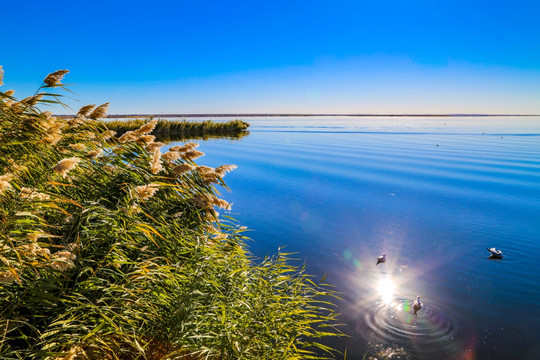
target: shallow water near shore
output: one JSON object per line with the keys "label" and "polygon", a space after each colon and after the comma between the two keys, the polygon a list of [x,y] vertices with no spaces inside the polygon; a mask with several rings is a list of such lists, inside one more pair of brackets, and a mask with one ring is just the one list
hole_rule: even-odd
{"label": "shallow water near shore", "polygon": [[[199,142],[206,156],[198,161],[205,165],[237,164],[238,168],[224,179],[232,192],[223,191],[223,197],[233,203],[232,216],[251,230],[246,234],[254,240],[247,243],[254,255],[261,258],[282,248],[307,264],[309,272],[319,277],[326,273],[344,300],[337,302],[345,325],[342,330],[351,337],[330,343],[347,354],[347,359],[377,358],[410,359],[540,359],[540,264],[535,255],[540,253],[540,117],[457,117],[439,118],[299,117],[272,118],[242,118],[251,124],[250,135],[238,141],[214,140]],[[503,260],[490,260],[486,247],[495,247],[505,252]],[[411,302],[419,294],[424,305],[416,317],[412,315]],[[376,257],[387,253],[387,262],[376,266]]]}

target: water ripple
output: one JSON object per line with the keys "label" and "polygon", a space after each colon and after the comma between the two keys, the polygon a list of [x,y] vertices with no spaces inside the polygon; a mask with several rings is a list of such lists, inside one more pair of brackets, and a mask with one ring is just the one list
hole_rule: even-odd
{"label": "water ripple", "polygon": [[364,321],[370,331],[363,333],[370,337],[369,342],[380,342],[394,346],[414,347],[416,353],[426,355],[433,353],[446,353],[450,354],[456,350],[456,345],[454,339],[458,331],[458,322],[456,318],[448,316],[443,308],[436,304],[424,304],[417,317],[413,315],[410,299],[399,299],[388,303],[380,302],[364,314]]}

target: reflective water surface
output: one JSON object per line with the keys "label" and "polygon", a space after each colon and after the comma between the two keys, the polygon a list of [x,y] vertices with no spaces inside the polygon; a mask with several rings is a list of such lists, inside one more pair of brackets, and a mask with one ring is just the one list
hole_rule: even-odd
{"label": "reflective water surface", "polygon": [[[330,344],[347,352],[347,359],[486,359],[540,359],[540,234],[540,117],[363,118],[347,117],[319,118],[296,118],[244,118],[251,123],[250,135],[238,141],[212,140],[201,142],[201,149],[207,156],[198,160],[205,165],[237,164],[239,168],[225,178],[231,192],[223,192],[223,198],[234,203],[231,215],[250,228],[250,248],[257,257],[275,253],[280,246],[291,252],[317,276],[327,273],[344,300],[337,303],[344,323],[343,331],[351,337]],[[502,260],[489,260],[487,247],[501,249],[505,256]],[[424,305],[416,317],[412,314],[411,303],[419,295]],[[376,266],[376,258],[383,253],[387,253],[387,262]]]}

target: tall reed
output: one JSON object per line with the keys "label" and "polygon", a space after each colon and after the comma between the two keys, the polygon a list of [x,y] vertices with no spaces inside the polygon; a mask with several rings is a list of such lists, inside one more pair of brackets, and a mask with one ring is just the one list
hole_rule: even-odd
{"label": "tall reed", "polygon": [[322,344],[321,339],[338,335],[334,306],[327,300],[335,296],[328,284],[318,283],[302,269],[291,265],[287,254],[279,253],[258,263],[245,247],[244,229],[228,217],[226,210],[229,206],[219,195],[216,186],[225,186],[222,177],[235,166],[213,168],[197,165],[193,160],[202,154],[191,142],[161,155],[161,145],[148,132],[160,123],[143,124],[122,138],[113,136],[107,124],[97,120],[105,115],[107,105],[83,107],[75,119],[60,119],[38,109],[41,104],[61,104],[61,97],[45,89],[64,87],[61,80],[68,70],[61,70],[49,75],[33,97],[18,101],[11,91],[0,92],[0,359],[149,359],[271,359],[330,358],[336,353]]}
{"label": "tall reed", "polygon": [[[195,137],[226,136],[241,137],[246,135],[250,123],[240,120],[233,120],[225,122],[217,122],[209,120],[203,121],[171,120],[159,119],[153,133],[158,137],[191,138]],[[103,123],[110,129],[115,131],[120,135],[128,131],[134,131],[152,120],[151,118],[146,120],[142,119],[120,120],[107,121]]]}

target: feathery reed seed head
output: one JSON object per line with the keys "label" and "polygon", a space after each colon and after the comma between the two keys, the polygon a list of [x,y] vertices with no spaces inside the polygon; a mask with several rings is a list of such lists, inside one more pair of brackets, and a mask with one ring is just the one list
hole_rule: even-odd
{"label": "feathery reed seed head", "polygon": [[94,104],[89,104],[91,105],[86,105],[80,108],[76,116],[79,117],[85,117],[94,109],[96,105]]}
{"label": "feathery reed seed head", "polygon": [[155,119],[151,121],[150,122],[143,125],[138,129],[133,132],[137,134],[138,135],[144,135],[149,133],[153,131],[155,128],[159,120]]}
{"label": "feathery reed seed head", "polygon": [[159,173],[163,168],[161,158],[161,153],[159,149],[153,154],[152,159],[150,162],[151,170],[152,173],[155,174]]}
{"label": "feathery reed seed head", "polygon": [[139,186],[135,188],[136,192],[136,196],[142,200],[146,200],[152,197],[156,193],[159,188],[158,184],[151,183],[151,184]]}
{"label": "feathery reed seed head", "polygon": [[181,154],[179,152],[173,151],[169,151],[162,155],[162,159],[169,163],[170,163],[180,158]]}
{"label": "feathery reed seed head", "polygon": [[52,169],[58,174],[65,178],[68,172],[74,169],[81,160],[80,158],[74,157],[70,157],[72,158],[67,158],[62,160],[56,165]]}
{"label": "feathery reed seed head", "polygon": [[164,143],[160,142],[155,142],[148,144],[145,148],[148,152],[153,153],[157,151],[163,146],[165,145]]}
{"label": "feathery reed seed head", "polygon": [[17,276],[15,275],[14,271],[11,271],[7,270],[9,271],[4,271],[0,272],[0,284],[5,284],[12,283],[17,280]]}
{"label": "feathery reed seed head", "polygon": [[182,146],[175,146],[170,148],[170,152],[171,151],[185,152],[190,151],[200,146],[199,145],[198,143],[187,143]]}
{"label": "feathery reed seed head", "polygon": [[46,84],[46,87],[52,87],[60,85],[63,78],[69,71],[70,70],[59,70],[54,72],[50,74],[44,79],[44,83]]}
{"label": "feathery reed seed head", "polygon": [[94,149],[96,150],[89,151],[86,155],[86,157],[91,158],[95,158],[99,156],[104,151],[101,149]]}
{"label": "feathery reed seed head", "polygon": [[8,96],[13,96],[15,92],[14,90],[9,90],[3,93]]}
{"label": "feathery reed seed head", "polygon": [[206,155],[202,152],[197,150],[192,150],[185,153],[180,157],[185,160],[193,160],[197,158]]}
{"label": "feathery reed seed head", "polygon": [[180,175],[186,172],[194,170],[195,168],[194,166],[187,164],[180,164],[173,168],[173,173],[176,175]]}
{"label": "feathery reed seed head", "polygon": [[107,102],[103,104],[94,109],[90,115],[87,117],[94,120],[97,120],[106,116],[108,110],[109,104],[109,102]]}

